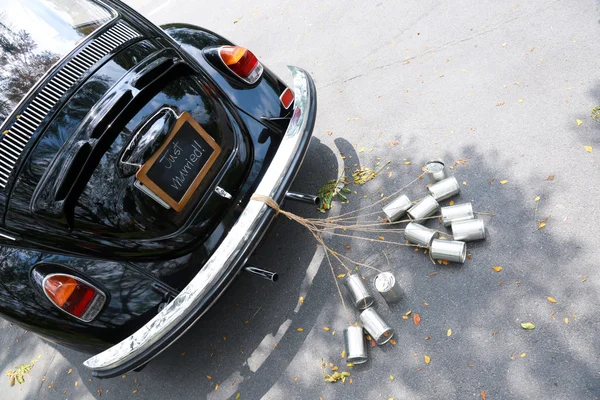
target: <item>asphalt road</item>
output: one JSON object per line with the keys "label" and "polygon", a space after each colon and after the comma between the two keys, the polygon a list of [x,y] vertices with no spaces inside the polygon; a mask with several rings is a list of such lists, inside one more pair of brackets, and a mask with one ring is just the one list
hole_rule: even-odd
{"label": "asphalt road", "polygon": [[[472,257],[463,265],[432,265],[428,257],[409,248],[346,237],[328,237],[329,245],[352,259],[395,273],[405,293],[402,302],[390,308],[377,297],[378,310],[396,331],[396,343],[369,349],[369,363],[349,368],[341,358],[343,330],[348,323],[322,250],[302,227],[280,217],[253,258],[253,264],[279,271],[281,280],[275,284],[243,275],[203,320],[141,372],[109,380],[92,379],[81,363],[87,356],[45,342],[15,326],[0,321],[1,370],[38,358],[25,383],[9,389],[6,376],[0,398],[90,399],[95,398],[200,399],[285,399],[482,399],[600,399],[600,282],[598,233],[600,126],[589,114],[600,102],[599,58],[600,12],[598,1],[381,1],[246,1],[136,0],[129,2],[157,23],[186,22],[204,26],[252,49],[263,62],[289,81],[285,64],[303,66],[314,76],[319,96],[319,114],[311,147],[293,188],[312,193],[344,167],[354,170],[359,163],[374,169],[378,162],[392,161],[377,178],[363,186],[353,187],[349,205],[336,205],[329,215],[338,215],[367,206],[413,181],[425,160],[441,156],[448,164],[463,159],[452,171],[463,185],[456,203],[471,201],[486,222],[488,231],[487,241],[468,244]],[[352,382],[323,383],[321,359],[351,373]],[[305,205],[286,204],[288,210],[309,218],[321,215]],[[411,198],[423,196],[425,182],[420,181],[405,189]],[[420,325],[400,317],[409,311],[420,314]],[[400,241],[398,233],[367,234]],[[535,330],[522,330],[521,322],[534,322]],[[369,280],[375,275],[366,268],[362,274]],[[538,230],[540,220],[548,217],[545,227]]]}

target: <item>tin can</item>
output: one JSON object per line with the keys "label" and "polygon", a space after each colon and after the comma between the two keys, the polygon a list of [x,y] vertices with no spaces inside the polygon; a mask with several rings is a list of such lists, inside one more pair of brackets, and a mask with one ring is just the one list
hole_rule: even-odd
{"label": "tin can", "polygon": [[439,232],[432,229],[427,228],[424,226],[414,222],[410,222],[406,227],[404,233],[404,238],[411,243],[423,246],[429,247],[433,239],[439,237]]}
{"label": "tin can", "polygon": [[458,222],[463,221],[470,220],[475,218],[473,210],[471,203],[465,203],[456,205],[453,206],[441,207],[442,222],[445,227],[449,227],[453,222]]}
{"label": "tin can", "polygon": [[446,260],[451,262],[460,263],[464,263],[466,256],[467,246],[466,248],[466,243],[459,241],[455,241],[434,239],[431,244],[430,253],[432,259],[437,260]]}
{"label": "tin can", "polygon": [[453,235],[454,240],[467,241],[484,240],[486,236],[485,230],[485,226],[483,220],[479,219],[473,219],[471,220],[451,223]]}
{"label": "tin can", "polygon": [[424,171],[427,175],[431,184],[438,182],[448,177],[447,170],[443,161],[439,159],[433,160],[428,160],[424,167]]}
{"label": "tin can", "polygon": [[360,275],[356,274],[352,274],[347,276],[345,283],[353,303],[358,310],[363,310],[367,308],[373,304],[374,300],[373,296],[369,293]]}
{"label": "tin can", "polygon": [[405,215],[407,210],[412,207],[412,203],[406,195],[402,195],[384,207],[382,209],[389,221],[392,222],[398,221],[401,217]]}
{"label": "tin can", "polygon": [[387,303],[395,303],[399,301],[402,296],[402,292],[400,287],[393,274],[389,272],[384,272],[377,275],[374,280],[374,285],[376,289],[381,295]]}
{"label": "tin can", "polygon": [[344,339],[346,354],[346,360],[348,363],[359,364],[365,363],[368,358],[364,332],[362,327],[356,326],[349,326],[344,331]]}
{"label": "tin can", "polygon": [[427,195],[416,205],[409,209],[407,212],[410,218],[417,222],[420,222],[436,213],[439,209],[439,205],[437,201],[431,196]]}
{"label": "tin can", "polygon": [[394,333],[393,329],[389,326],[373,308],[368,308],[360,314],[360,318],[362,322],[365,329],[376,342],[378,345],[382,345],[388,342],[393,337]]}
{"label": "tin can", "polygon": [[450,177],[436,183],[428,187],[429,192],[433,198],[437,201],[441,201],[449,198],[459,194],[460,192],[460,186],[458,182],[455,177]]}

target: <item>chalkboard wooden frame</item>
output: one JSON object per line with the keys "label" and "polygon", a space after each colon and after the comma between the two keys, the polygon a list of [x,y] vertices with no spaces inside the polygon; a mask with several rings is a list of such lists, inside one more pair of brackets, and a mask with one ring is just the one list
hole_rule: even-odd
{"label": "chalkboard wooden frame", "polygon": [[[161,147],[152,155],[148,161],[143,164],[136,174],[136,178],[144,185],[173,208],[175,211],[180,212],[191,198],[196,190],[216,160],[221,151],[221,147],[198,123],[188,112],[183,112],[177,119],[173,129]],[[186,122],[190,124],[203,139],[213,150],[212,154],[189,186],[181,200],[177,201],[168,194],[158,185],[147,176],[147,174],[163,152],[169,145],[181,128]]]}

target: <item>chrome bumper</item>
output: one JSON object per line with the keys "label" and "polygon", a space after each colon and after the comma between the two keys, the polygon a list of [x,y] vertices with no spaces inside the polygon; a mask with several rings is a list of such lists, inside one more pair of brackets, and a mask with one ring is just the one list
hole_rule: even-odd
{"label": "chrome bumper", "polygon": [[[165,349],[191,326],[191,322],[184,330],[176,328],[196,312],[195,321],[209,308],[205,307],[199,314],[198,307],[214,286],[220,284],[232,265],[239,259],[240,252],[247,251],[248,241],[255,240],[256,232],[264,223],[271,210],[262,202],[250,200],[248,204],[230,231],[200,271],[175,299],[171,302],[151,320],[137,331],[117,344],[85,361],[84,365],[93,370],[95,376],[108,377],[124,372],[122,368],[133,369],[144,364]],[[299,165],[298,154],[306,140],[307,130],[310,137],[316,109],[316,99],[311,96],[314,91],[314,83],[304,70],[290,66],[294,82],[294,92],[295,96],[293,117],[274,157],[258,186],[255,193],[275,198],[286,179],[290,179],[289,172]],[[166,336],[172,337],[174,330],[177,335],[171,340],[162,344],[158,350],[155,345],[164,340]],[[132,365],[132,360],[138,359],[154,347],[151,356],[142,357],[140,362],[135,361]]]}

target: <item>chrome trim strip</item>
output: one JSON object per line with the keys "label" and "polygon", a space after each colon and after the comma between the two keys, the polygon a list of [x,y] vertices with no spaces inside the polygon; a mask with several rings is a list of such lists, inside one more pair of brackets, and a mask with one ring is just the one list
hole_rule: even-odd
{"label": "chrome trim strip", "polygon": [[[12,160],[12,156],[16,154],[16,158],[8,164],[8,168],[2,168],[3,172],[10,173],[28,142],[52,109],[60,100],[84,75],[94,64],[120,46],[133,39],[143,36],[125,22],[121,20],[97,37],[86,43],[84,48],[69,60],[63,66],[51,79],[46,82],[37,95],[16,119],[12,114],[6,121],[12,121],[12,125],[6,129],[6,133],[0,142],[0,154],[4,154],[8,160]],[[6,187],[6,180],[2,179],[0,183],[1,188]],[[41,80],[46,79],[50,71],[48,71]],[[39,88],[39,83],[35,88]],[[20,103],[17,108],[21,107]]]}
{"label": "chrome trim strip", "polygon": [[[179,295],[143,327],[116,345],[84,361],[85,366],[94,370],[106,370],[120,366],[138,354],[142,353],[177,326],[196,306],[222,277],[239,252],[244,248],[246,242],[269,208],[263,203],[255,200],[250,200],[243,212],[220,245],[198,273]],[[277,192],[300,147],[309,120],[308,111],[313,100],[309,96],[309,79],[303,70],[290,66],[294,81],[295,98],[294,107],[294,115],[282,139],[279,147],[264,176],[256,189],[255,193],[271,197]]]}

